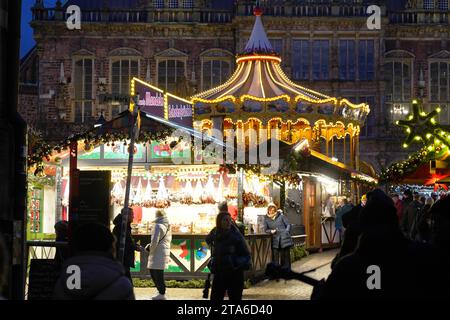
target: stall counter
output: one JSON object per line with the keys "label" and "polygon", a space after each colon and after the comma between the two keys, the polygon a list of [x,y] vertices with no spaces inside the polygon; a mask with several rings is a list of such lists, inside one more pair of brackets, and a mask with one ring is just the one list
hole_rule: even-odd
{"label": "stall counter", "polygon": [[[189,234],[173,233],[170,254],[170,261],[165,273],[166,279],[182,280],[199,279],[206,279],[209,272],[207,265],[210,257],[210,250],[205,241],[207,234]],[[245,279],[252,279],[260,277],[264,275],[266,265],[270,262],[272,257],[271,244],[272,235],[264,234],[247,234],[245,238],[250,248],[252,257],[252,269],[245,273]],[[142,278],[151,278],[147,266],[148,254],[145,250],[141,252],[136,252],[136,267],[131,270],[133,277]],[[151,241],[151,235],[133,235],[134,240],[144,247]]]}

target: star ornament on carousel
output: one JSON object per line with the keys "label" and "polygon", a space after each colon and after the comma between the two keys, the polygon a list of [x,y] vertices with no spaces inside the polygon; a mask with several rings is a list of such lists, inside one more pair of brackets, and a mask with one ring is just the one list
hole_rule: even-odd
{"label": "star ornament on carousel", "polygon": [[427,114],[422,109],[419,105],[418,101],[414,100],[412,104],[412,113],[408,116],[407,120],[400,120],[396,122],[396,124],[405,128],[408,135],[403,145],[404,148],[408,148],[413,141],[422,142],[426,144],[430,144],[431,149],[432,147],[437,144],[441,147],[450,147],[450,140],[448,131],[437,123],[435,118],[441,110],[439,107]]}

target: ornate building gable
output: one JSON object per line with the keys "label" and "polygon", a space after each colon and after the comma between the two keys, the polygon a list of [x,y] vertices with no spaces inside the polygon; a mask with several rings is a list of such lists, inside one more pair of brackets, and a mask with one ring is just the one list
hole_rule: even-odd
{"label": "ornate building gable", "polygon": [[444,50],[443,50],[439,52],[430,56],[429,57],[430,60],[450,60],[450,51]]}
{"label": "ornate building gable", "polygon": [[72,56],[95,56],[95,53],[92,52],[86,49],[81,49],[72,53]]}
{"label": "ornate building gable", "polygon": [[385,53],[385,58],[388,59],[414,59],[415,57],[416,56],[412,53],[408,51],[404,50],[392,50],[390,51]]}
{"label": "ornate building gable", "polygon": [[122,57],[129,56],[142,56],[142,53],[139,51],[135,49],[131,48],[118,48],[109,52],[108,56],[115,56],[113,57],[122,56]]}
{"label": "ornate building gable", "polygon": [[188,56],[187,54],[179,50],[173,48],[169,48],[154,55],[155,58],[162,58],[160,57],[169,58],[187,58]]}

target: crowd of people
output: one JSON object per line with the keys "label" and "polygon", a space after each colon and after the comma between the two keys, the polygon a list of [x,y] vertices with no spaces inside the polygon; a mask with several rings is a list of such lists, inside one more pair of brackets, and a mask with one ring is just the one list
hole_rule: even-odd
{"label": "crowd of people", "polygon": [[[328,278],[314,288],[312,299],[322,300],[353,299],[375,300],[380,299],[450,299],[450,278],[448,271],[450,264],[450,197],[443,194],[427,198],[407,190],[402,195],[394,194],[389,196],[379,188],[368,193],[361,203],[342,215],[342,221],[344,236],[340,251],[332,263],[332,271]],[[379,286],[373,287],[369,284],[374,267],[378,272]]]}
{"label": "crowd of people", "polygon": [[[328,278],[315,287],[311,299],[316,300],[355,299],[415,299],[450,298],[450,277],[448,271],[450,264],[450,197],[444,194],[425,197],[407,190],[402,194],[388,195],[380,189],[376,189],[363,196],[360,203],[354,207],[346,198],[341,198],[335,211],[336,227],[342,235],[341,249],[331,264],[332,270]],[[157,290],[153,300],[167,300],[164,273],[169,261],[172,236],[170,223],[163,209],[157,211],[150,243],[145,249],[134,242],[131,233],[132,210],[124,211],[115,218],[113,231],[101,224],[86,224],[79,227],[73,233],[69,248],[58,248],[55,259],[64,271],[70,266],[76,265],[81,268],[80,290],[73,290],[67,285],[71,276],[70,272],[62,272],[54,291],[54,299],[69,300],[130,300],[135,299],[130,271],[134,266],[134,251],[148,250],[149,255],[147,267]],[[241,301],[244,287],[244,272],[252,267],[252,259],[250,249],[245,239],[243,228],[233,219],[226,202],[219,204],[216,225],[205,239],[211,250],[211,258],[208,266],[213,278],[210,300],[219,301],[227,297],[234,301]],[[281,210],[272,202],[268,207],[264,222],[264,231],[272,236],[272,263],[289,270],[291,266],[291,250],[293,244],[290,232],[291,225]],[[128,222],[122,263],[118,261],[122,223],[126,213]],[[68,225],[65,221],[54,225],[58,241],[67,241]],[[380,273],[379,288],[368,285],[374,265]],[[0,275],[4,275],[7,267],[5,254],[0,256]],[[0,238],[0,251],[5,245]],[[0,277],[0,290],[4,280]]]}

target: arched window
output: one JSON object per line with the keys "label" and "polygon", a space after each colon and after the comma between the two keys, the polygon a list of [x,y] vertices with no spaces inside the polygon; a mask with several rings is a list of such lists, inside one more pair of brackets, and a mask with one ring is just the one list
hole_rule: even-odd
{"label": "arched window", "polygon": [[124,97],[130,94],[130,84],[133,77],[139,77],[139,56],[141,55],[137,50],[124,48],[122,49],[117,49],[110,53],[111,90],[111,94],[118,97],[122,97],[118,101],[112,104],[110,113],[113,117],[128,108],[128,104],[123,102],[127,100]]}
{"label": "arched window", "polygon": [[154,0],[154,7],[158,9],[160,9],[164,8],[164,0]]}
{"label": "arched window", "polygon": [[184,53],[178,50],[172,48],[164,51],[156,55],[155,57],[157,65],[157,79],[158,87],[167,91],[174,93],[176,93],[177,89],[177,83],[186,78],[186,68],[187,60],[188,56]]}
{"label": "arched window", "polygon": [[410,104],[412,97],[412,87],[413,83],[412,81],[414,57],[411,53],[401,50],[395,50],[387,53],[385,57],[384,72],[384,78],[386,82],[385,100],[387,109],[388,109],[391,116],[391,120],[395,123],[396,121],[404,118],[410,109]]}
{"label": "arched window", "polygon": [[168,5],[169,8],[178,8],[179,6],[178,0],[169,0]]}
{"label": "arched window", "polygon": [[213,49],[205,52],[201,55],[201,68],[202,72],[201,87],[203,91],[211,88],[216,87],[221,84],[228,80],[231,74],[233,57],[232,53],[224,50],[218,49]]}
{"label": "arched window", "polygon": [[424,9],[427,10],[434,9],[434,0],[424,0],[423,5],[424,5]]}
{"label": "arched window", "polygon": [[183,8],[190,9],[192,9],[194,6],[194,1],[192,0],[183,0]]}
{"label": "arched window", "polygon": [[93,57],[75,57],[74,60],[73,79],[74,89],[74,98],[73,120],[77,123],[84,123],[92,120],[93,114],[93,78],[94,62]]}

